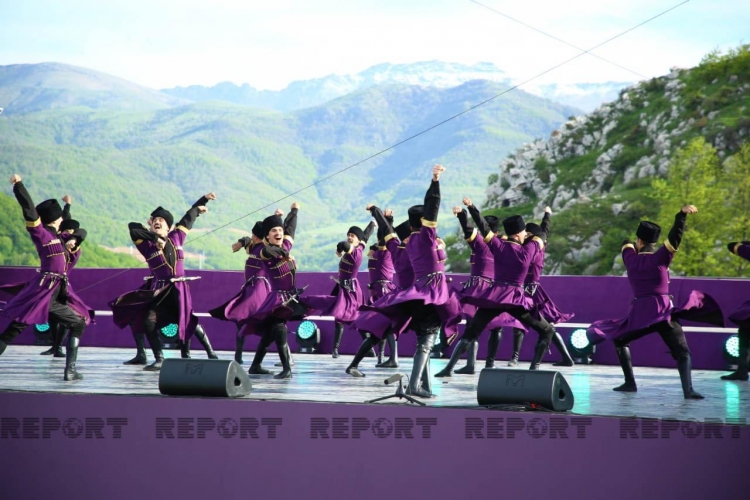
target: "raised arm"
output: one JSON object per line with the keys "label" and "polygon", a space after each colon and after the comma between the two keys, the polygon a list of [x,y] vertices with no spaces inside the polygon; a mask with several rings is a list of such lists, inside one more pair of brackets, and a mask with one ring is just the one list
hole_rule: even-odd
{"label": "raised arm", "polygon": [[34,204],[24,185],[23,184],[20,176],[16,174],[10,178],[13,188],[13,192],[22,210],[24,218],[28,226],[35,225],[39,225],[41,221]]}
{"label": "raised arm", "polygon": [[217,199],[214,193],[209,193],[196,201],[177,224],[177,227],[185,232],[190,231],[192,228],[199,215],[207,211],[206,204],[211,200]]}
{"label": "raised arm", "polygon": [[454,207],[453,210],[454,215],[457,217],[462,229],[465,239],[470,240],[474,235],[475,229],[470,221],[467,216],[467,212],[463,209],[459,207]]}
{"label": "raised arm", "polygon": [[62,198],[65,203],[62,216],[63,220],[69,220],[72,218],[70,212],[72,201],[71,197],[68,195],[66,195]]}
{"label": "raised arm", "polygon": [[376,226],[375,222],[371,221],[367,226],[363,232],[364,237],[362,241],[363,244],[366,244]]}
{"label": "raised arm", "polygon": [[371,213],[377,224],[378,230],[377,234],[378,236],[378,241],[385,241],[386,237],[395,233],[392,223],[393,217],[387,217],[381,209],[374,205],[368,205],[366,209]]}
{"label": "raised arm", "polygon": [[292,205],[289,213],[286,217],[284,221],[284,232],[285,236],[288,236],[293,239],[296,231],[297,219],[299,204],[295,202]]}
{"label": "raised arm", "polygon": [[551,209],[548,205],[543,212],[545,212],[542,220],[540,226],[545,235],[547,239],[549,236],[549,231],[551,220],[550,215],[551,217]]}
{"label": "raised arm", "polygon": [[423,218],[428,224],[426,225],[434,227],[436,225],[441,201],[440,191],[439,178],[445,169],[440,165],[434,165],[433,170],[432,181],[425,195],[424,202],[424,213]]}
{"label": "raised arm", "polygon": [[672,227],[669,232],[665,245],[669,251],[673,253],[678,250],[682,239],[688,214],[697,213],[698,211],[696,207],[692,205],[686,205],[675,215],[675,219]]}
{"label": "raised arm", "polygon": [[489,225],[481,214],[477,207],[473,204],[470,198],[466,197],[463,200],[464,205],[467,206],[469,212],[476,226],[481,234],[485,237],[490,234],[491,230]]}

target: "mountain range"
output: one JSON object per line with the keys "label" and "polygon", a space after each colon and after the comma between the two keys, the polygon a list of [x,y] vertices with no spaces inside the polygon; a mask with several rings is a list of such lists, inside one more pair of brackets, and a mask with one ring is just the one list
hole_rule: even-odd
{"label": "mountain range", "polygon": [[[89,230],[89,241],[111,248],[129,248],[126,225],[130,220],[144,221],[157,204],[174,211],[176,218],[204,193],[214,190],[219,197],[197,223],[187,250],[198,258],[187,265],[226,269],[241,267],[241,258],[228,251],[232,242],[248,232],[253,223],[278,207],[286,208],[294,200],[302,202],[296,250],[299,266],[306,270],[331,270],[338,264],[333,250],[351,224],[367,224],[366,203],[392,207],[402,218],[409,205],[422,202],[432,164],[439,162],[448,167],[443,190],[445,213],[464,196],[482,198],[489,173],[495,171],[499,160],[524,143],[545,136],[579,110],[517,90],[505,93],[508,84],[474,79],[456,86],[439,87],[401,83],[369,86],[318,105],[284,112],[219,101],[195,102],[86,69],[50,63],[0,67],[0,105],[6,109],[0,120],[0,175],[21,174],[35,200],[71,194],[76,199],[75,214]],[[483,105],[467,112],[472,106],[488,101]]]}

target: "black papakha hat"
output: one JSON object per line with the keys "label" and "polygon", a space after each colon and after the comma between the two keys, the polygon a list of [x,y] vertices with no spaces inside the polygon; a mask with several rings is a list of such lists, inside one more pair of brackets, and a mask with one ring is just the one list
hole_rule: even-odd
{"label": "black papakha hat", "polygon": [[648,244],[655,243],[658,241],[661,231],[661,227],[653,222],[645,221],[641,221],[636,232],[636,236]]}
{"label": "black papakha hat", "polygon": [[48,224],[53,222],[62,217],[63,211],[59,203],[56,199],[49,199],[42,202],[35,207],[38,214],[43,224]]}
{"label": "black papakha hat", "polygon": [[517,234],[526,229],[526,225],[522,216],[518,215],[514,215],[503,220],[502,222],[505,233],[509,236]]}

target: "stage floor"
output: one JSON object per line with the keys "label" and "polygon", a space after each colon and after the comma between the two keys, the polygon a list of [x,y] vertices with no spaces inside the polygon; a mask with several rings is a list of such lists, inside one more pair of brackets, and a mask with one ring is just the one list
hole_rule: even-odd
{"label": "stage floor", "polygon": [[[634,367],[639,393],[618,393],[611,390],[622,382],[621,369],[615,366],[577,365],[570,368],[558,368],[571,387],[575,398],[575,407],[571,413],[596,416],[658,418],[672,418],[680,420],[720,419],[724,421],[750,421],[750,382],[726,382],[718,379],[723,372],[699,370],[693,372],[694,388],[707,398],[700,401],[683,400],[677,369]],[[47,347],[33,346],[10,346],[0,358],[0,391],[158,396],[158,372],[144,372],[140,366],[123,366],[121,362],[134,356],[134,349],[104,348],[80,348],[78,367],[86,379],[76,382],[62,381],[64,359],[38,355]],[[336,360],[325,354],[295,354],[294,377],[290,380],[275,380],[270,376],[251,376],[253,390],[246,400],[297,401],[357,404],[394,393],[395,385],[384,386],[384,379],[395,373],[410,374],[412,358],[401,358],[399,369],[375,369],[375,358],[366,358],[359,366],[367,377],[356,379],[343,372],[352,358],[344,355]],[[423,401],[430,407],[455,408],[479,408],[476,399],[478,373],[472,376],[456,375],[449,379],[433,379],[433,389],[439,398]],[[281,369],[273,366],[279,360],[275,352],[269,352],[263,366],[277,372]],[[447,363],[447,359],[432,359],[431,368],[433,375]],[[254,354],[246,351],[244,368],[248,368]],[[220,359],[233,359],[233,353],[219,351]],[[205,359],[205,354],[193,349],[194,358]],[[179,351],[166,351],[166,357],[179,357]],[[379,404],[404,404],[395,398]],[[544,364],[541,369],[550,370],[557,369],[550,364]],[[528,369],[528,362],[523,362],[517,369]],[[495,366],[505,367],[506,361],[501,360]],[[484,360],[479,360],[478,367],[484,367]]]}

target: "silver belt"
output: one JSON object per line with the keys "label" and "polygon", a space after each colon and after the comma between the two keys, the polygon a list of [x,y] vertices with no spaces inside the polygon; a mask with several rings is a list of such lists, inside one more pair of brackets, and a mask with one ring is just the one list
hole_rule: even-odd
{"label": "silver belt", "polygon": [[464,289],[477,286],[480,282],[484,282],[492,285],[492,280],[488,278],[481,276],[471,275],[467,281],[462,284]]}

